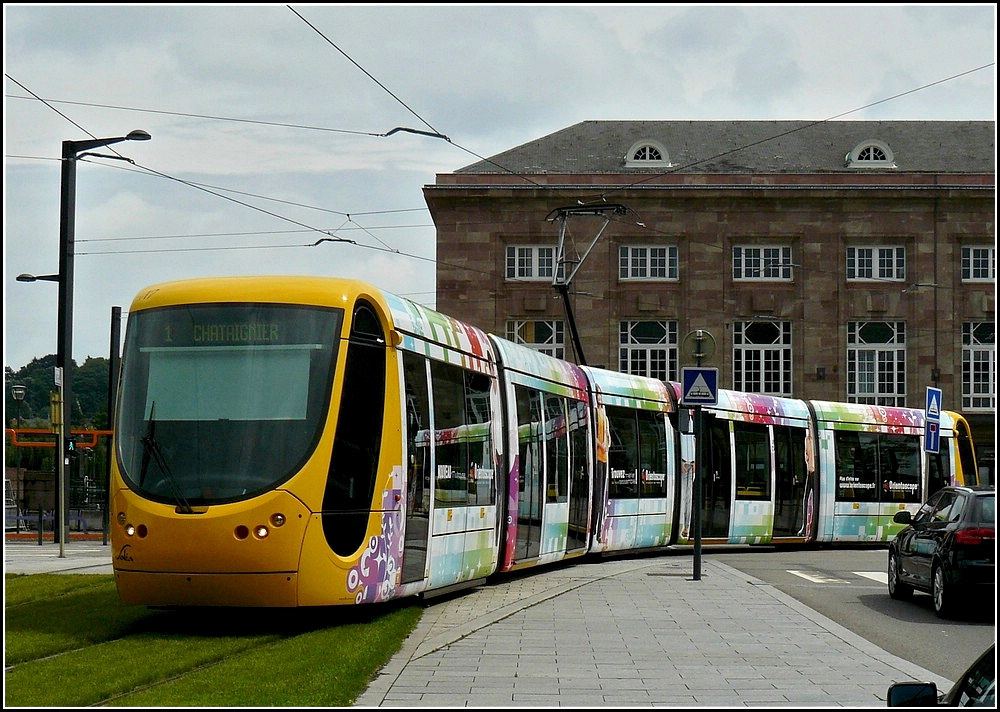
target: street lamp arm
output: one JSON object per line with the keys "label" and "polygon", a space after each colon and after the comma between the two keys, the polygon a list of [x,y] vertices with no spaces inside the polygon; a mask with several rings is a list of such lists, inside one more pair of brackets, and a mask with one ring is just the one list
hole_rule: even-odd
{"label": "street lamp arm", "polygon": [[16,281],[21,282],[47,281],[60,282],[60,275],[38,275],[38,276],[26,273],[22,273],[17,276]]}
{"label": "street lamp arm", "polygon": [[129,140],[150,140],[151,136],[148,132],[141,130],[134,130],[125,136],[108,138],[97,139],[79,140],[75,141],[69,140],[63,142],[64,152],[64,158],[69,154],[75,155],[81,152]]}

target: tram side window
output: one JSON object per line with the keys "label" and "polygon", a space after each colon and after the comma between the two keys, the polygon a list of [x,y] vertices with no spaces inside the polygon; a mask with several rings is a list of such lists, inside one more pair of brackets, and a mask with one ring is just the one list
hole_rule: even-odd
{"label": "tram side window", "polygon": [[917,436],[890,434],[879,435],[878,444],[879,463],[881,478],[881,496],[883,501],[918,503],[923,501],[920,482],[922,452]]}
{"label": "tram side window", "polygon": [[495,464],[493,455],[492,438],[492,414],[490,400],[490,377],[481,373],[465,371],[465,382],[467,441],[469,452],[468,459],[470,463],[469,472],[468,504],[477,505],[493,505],[496,500]]}
{"label": "tram side window", "polygon": [[545,393],[546,435],[546,480],[547,484],[546,503],[564,502],[568,501],[568,478],[569,464],[568,423],[565,398]]}
{"label": "tram side window", "polygon": [[762,425],[734,422],[734,428],[736,455],[736,495],[738,499],[769,500],[771,487],[770,447],[767,427]]}
{"label": "tram side window", "polygon": [[574,490],[574,496],[586,496],[587,490],[587,483],[590,470],[588,461],[591,449],[588,444],[588,409],[585,401],[569,401],[568,407],[570,438],[570,464],[572,476],[572,486]]}
{"label": "tram side window", "polygon": [[663,414],[649,411],[637,411],[639,451],[639,487],[640,497],[649,498],[662,498],[666,496],[666,468],[667,464],[666,443],[666,430]]}
{"label": "tram side window", "polygon": [[806,457],[805,446],[806,430],[801,428],[791,428],[783,426],[774,426],[775,446],[775,466],[778,491],[776,499],[785,499],[788,495],[787,491],[783,497],[781,490],[783,486],[804,486],[806,479]]}
{"label": "tram side window", "polygon": [[857,431],[835,431],[836,473],[836,501],[878,502],[879,498],[878,444],[876,434]]}
{"label": "tram side window", "polygon": [[542,422],[540,393],[518,384],[515,388],[515,397],[518,421],[519,462],[518,491],[522,494],[533,489],[533,483],[540,481],[541,475],[542,441]]}
{"label": "tram side window", "polygon": [[426,359],[405,351],[402,356],[404,375],[408,456],[407,501],[407,511],[414,514],[429,512],[431,486],[430,477],[430,450],[432,439],[431,434],[426,365]]}
{"label": "tram side window", "polygon": [[635,411],[617,407],[607,407],[607,412],[610,436],[610,446],[608,454],[609,482],[609,498],[614,499],[636,498],[637,494],[638,442],[637,422]]}
{"label": "tram side window", "polygon": [[465,381],[462,369],[439,361],[431,361],[435,440],[436,469],[435,476],[435,500],[441,505],[463,505],[467,503],[468,485],[468,473],[470,464],[466,430],[463,426],[465,413]]}

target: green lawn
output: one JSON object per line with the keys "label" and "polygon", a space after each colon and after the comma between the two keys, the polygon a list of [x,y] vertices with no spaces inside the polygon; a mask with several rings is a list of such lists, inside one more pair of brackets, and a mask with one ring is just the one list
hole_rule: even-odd
{"label": "green lawn", "polygon": [[401,645],[419,619],[422,609],[417,601],[331,609],[195,609],[157,610],[120,604],[111,575],[36,575],[6,575],[5,588],[5,707],[76,707],[92,705],[253,707],[274,706],[317,707],[350,706]]}

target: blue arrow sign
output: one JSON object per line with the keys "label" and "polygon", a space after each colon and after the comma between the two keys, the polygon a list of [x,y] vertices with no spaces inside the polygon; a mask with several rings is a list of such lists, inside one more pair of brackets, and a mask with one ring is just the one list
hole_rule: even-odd
{"label": "blue arrow sign", "polygon": [[686,405],[716,405],[718,401],[718,368],[700,368],[683,367],[682,372],[682,393],[681,404]]}
{"label": "blue arrow sign", "polygon": [[929,453],[938,453],[940,446],[940,423],[933,420],[925,420],[925,431],[924,450]]}

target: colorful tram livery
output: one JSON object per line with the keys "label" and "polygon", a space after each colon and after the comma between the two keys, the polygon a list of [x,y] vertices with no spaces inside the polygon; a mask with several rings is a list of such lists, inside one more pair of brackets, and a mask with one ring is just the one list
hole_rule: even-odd
{"label": "colorful tram livery", "polygon": [[[116,417],[116,456],[112,474],[112,538],[116,584],[124,603],[159,606],[317,606],[377,602],[410,595],[439,593],[499,574],[590,554],[649,550],[692,542],[692,485],[696,451],[689,410],[679,408],[680,385],[577,365],[546,356],[357,281],[305,277],[249,277],[193,280],[155,285],[138,294],[130,309]],[[967,423],[954,413],[941,413],[940,455],[923,453],[923,411],[787,399],[721,390],[717,406],[704,408],[702,541],[752,544],[884,542],[894,536],[893,512],[916,508],[931,491],[976,473]]]}

